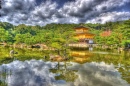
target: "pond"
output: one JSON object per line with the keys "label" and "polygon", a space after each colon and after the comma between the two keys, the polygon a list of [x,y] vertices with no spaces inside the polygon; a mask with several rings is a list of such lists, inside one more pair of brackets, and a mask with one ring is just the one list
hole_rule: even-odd
{"label": "pond", "polygon": [[[9,55],[9,51],[13,48],[6,48],[0,47],[0,86],[130,86],[130,63],[129,52],[124,52],[120,53],[108,51],[102,51],[102,52],[97,50],[91,51],[85,50],[69,50],[69,52],[66,56],[70,59],[69,60],[60,62],[52,61],[50,61],[48,55],[49,55],[49,51],[30,50],[22,49],[14,49],[14,50],[18,52],[19,53],[14,56],[14,58],[10,58]],[[45,60],[44,56],[48,56],[47,57]],[[51,52],[51,53],[55,54],[55,52]]]}

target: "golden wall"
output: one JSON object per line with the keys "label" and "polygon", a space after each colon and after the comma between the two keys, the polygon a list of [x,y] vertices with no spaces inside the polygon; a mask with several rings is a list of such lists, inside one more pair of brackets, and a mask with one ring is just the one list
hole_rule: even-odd
{"label": "golden wall", "polygon": [[79,39],[83,39],[88,38],[89,39],[93,39],[94,35],[89,35],[85,34],[87,35],[76,35],[75,38]]}
{"label": "golden wall", "polygon": [[84,29],[83,28],[79,29],[76,29],[76,33],[88,32],[88,29]]}

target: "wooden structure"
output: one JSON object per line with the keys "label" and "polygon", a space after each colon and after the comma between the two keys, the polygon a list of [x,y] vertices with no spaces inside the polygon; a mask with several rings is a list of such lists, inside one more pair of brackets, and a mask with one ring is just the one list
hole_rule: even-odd
{"label": "wooden structure", "polygon": [[78,42],[69,44],[69,46],[74,47],[78,47],[85,48],[86,46],[86,48],[92,45],[93,43],[94,34],[90,33],[89,32],[89,28],[88,28],[82,26],[74,28],[75,29],[75,33],[74,38],[75,38],[79,41]]}
{"label": "wooden structure", "polygon": [[110,30],[106,30],[101,33],[100,32],[100,36],[105,37],[107,37],[111,35],[112,31],[109,29]]}
{"label": "wooden structure", "polygon": [[79,40],[79,42],[92,43],[93,43],[94,34],[90,33],[89,32],[89,28],[88,28],[81,26],[80,27],[76,27],[75,30],[75,38]]}

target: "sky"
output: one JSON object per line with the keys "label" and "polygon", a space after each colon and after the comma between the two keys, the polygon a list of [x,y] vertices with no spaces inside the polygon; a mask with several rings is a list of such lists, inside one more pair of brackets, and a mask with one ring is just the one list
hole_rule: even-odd
{"label": "sky", "polygon": [[103,23],[111,21],[113,22],[118,21],[130,19],[130,0],[2,0],[2,5],[1,3],[2,8],[0,11],[1,16],[0,19],[1,22],[7,22],[11,23],[15,25],[23,24],[30,25],[36,25],[45,26],[46,24],[57,23],[62,23],[60,24],[69,23],[77,23],[75,24],[82,23]]}

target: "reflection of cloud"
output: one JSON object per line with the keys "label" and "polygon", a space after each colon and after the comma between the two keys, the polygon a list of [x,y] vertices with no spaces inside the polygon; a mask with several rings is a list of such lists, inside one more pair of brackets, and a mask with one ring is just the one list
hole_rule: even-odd
{"label": "reflection of cloud", "polygon": [[103,62],[101,63],[97,63],[93,62],[91,63],[87,63],[83,65],[82,66],[82,67],[78,65],[74,67],[77,69],[78,67],[78,71],[79,70],[77,74],[79,75],[79,78],[74,82],[75,86],[129,86],[126,82],[122,80],[119,72],[115,69],[114,70],[114,66],[112,65],[108,65]]}
{"label": "reflection of cloud", "polygon": [[[4,65],[0,66],[0,73],[5,70],[2,69],[10,70],[12,71],[11,73],[13,74],[9,75],[8,76],[7,80],[8,86],[128,86],[126,82],[122,80],[120,75],[118,71],[116,69],[115,70],[113,65],[108,65],[102,62],[103,63],[95,63],[95,62],[83,64],[83,65],[72,63],[74,65],[66,67],[69,69],[78,70],[77,74],[79,77],[73,82],[65,82],[64,80],[60,80],[56,81],[54,77],[57,75],[50,72],[49,73],[49,69],[53,68],[58,64],[55,62],[44,62],[40,60],[30,60],[32,61],[27,61],[23,62],[19,61],[15,61],[11,63],[7,64],[2,64]],[[64,64],[63,62],[62,64]]]}
{"label": "reflection of cloud", "polygon": [[54,78],[54,74],[50,73],[49,70],[49,69],[54,67],[56,64],[57,63],[52,63],[48,62],[46,63],[42,61],[38,61],[33,60],[29,61],[22,62],[18,61],[15,61],[9,64],[5,65],[2,66],[6,69],[10,69],[12,72],[12,74],[8,77],[7,82],[8,80],[8,86],[52,86],[52,84],[55,80]]}

